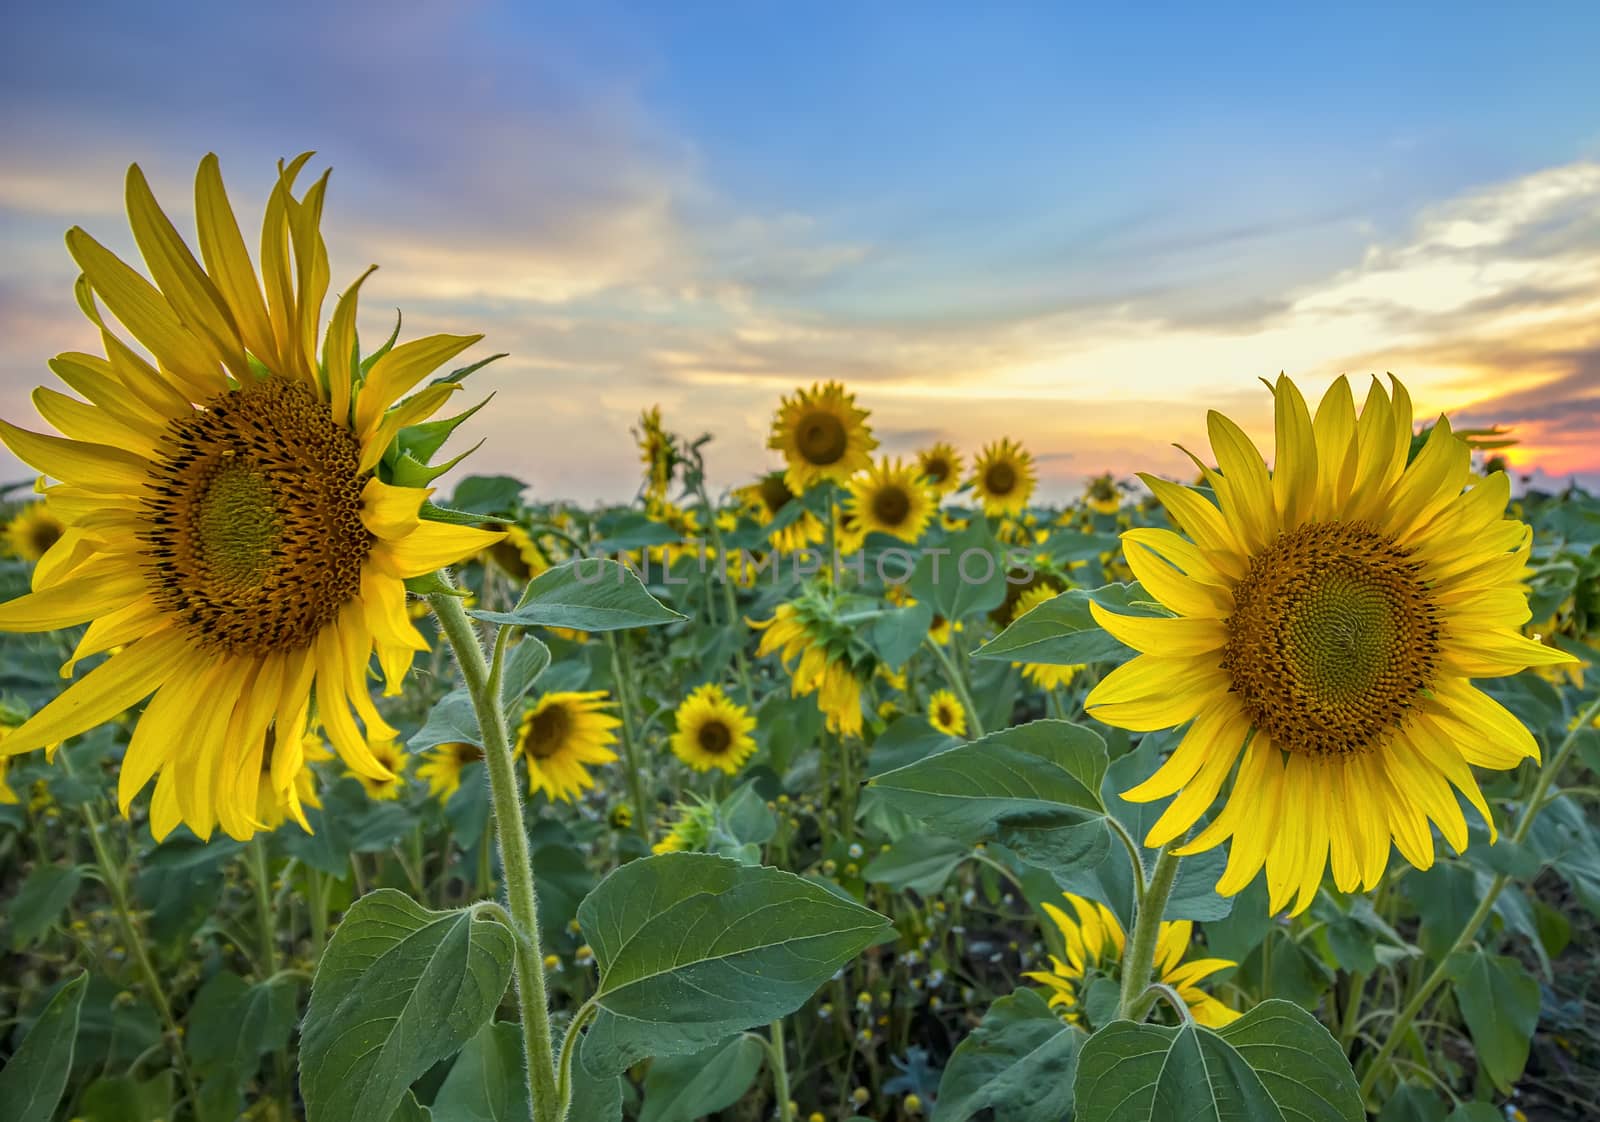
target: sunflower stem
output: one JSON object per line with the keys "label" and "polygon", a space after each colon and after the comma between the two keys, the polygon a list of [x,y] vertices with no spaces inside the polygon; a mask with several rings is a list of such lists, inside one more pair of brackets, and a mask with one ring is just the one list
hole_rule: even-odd
{"label": "sunflower stem", "polygon": [[[1123,959],[1119,1017],[1136,1020],[1135,1011],[1143,1002],[1153,972],[1154,958],[1166,905],[1177,876],[1180,860],[1170,843],[1161,849],[1146,887],[1137,900],[1134,930]],[[1149,1005],[1145,1002],[1143,1011],[1148,1011]]]}
{"label": "sunflower stem", "polygon": [[935,656],[941,665],[947,680],[965,708],[972,739],[977,739],[985,735],[982,723],[967,686],[964,675],[951,658],[941,649],[941,645],[929,637],[924,644]]}
{"label": "sunflower stem", "polygon": [[697,492],[705,510],[716,562],[717,579],[722,588],[730,633],[738,638],[734,646],[735,662],[744,696],[744,705],[754,708],[756,701],[751,682],[745,650],[746,632],[742,626],[733,583],[729,578],[725,540],[717,523],[717,513],[705,491],[703,471],[698,474]]}
{"label": "sunflower stem", "polygon": [[650,822],[644,800],[643,778],[635,741],[633,717],[627,685],[629,669],[625,648],[619,641],[615,632],[606,632],[606,640],[609,647],[616,693],[621,713],[620,731],[630,797],[634,807],[633,827],[648,849],[650,842]]}
{"label": "sunflower stem", "polygon": [[790,1092],[783,1022],[781,1018],[770,1023],[770,1038],[766,1043],[770,1060],[776,1106],[776,1117],[782,1122],[791,1122],[793,1116],[789,1108]]}
{"label": "sunflower stem", "polygon": [[[1473,941],[1478,930],[1488,917],[1510,878],[1506,873],[1496,875],[1457,937],[1421,986],[1401,1008],[1385,1040],[1361,1081],[1360,1090],[1363,1100],[1369,1095],[1386,1065],[1390,1063],[1415,1019],[1437,990],[1447,980],[1449,960]],[[1575,751],[1581,731],[1589,726],[1600,714],[1600,695],[1582,711],[1547,765],[1540,769],[1538,780],[1524,804],[1525,808],[1510,838],[1514,846],[1522,846],[1545,801],[1548,791]]]}
{"label": "sunflower stem", "polygon": [[505,643],[497,640],[495,666],[492,670],[474,628],[457,595],[436,592],[427,599],[454,651],[480,724],[492,806],[516,949],[515,972],[534,1122],[562,1122],[540,943],[537,894],[530,860],[520,791],[517,783],[497,677]]}

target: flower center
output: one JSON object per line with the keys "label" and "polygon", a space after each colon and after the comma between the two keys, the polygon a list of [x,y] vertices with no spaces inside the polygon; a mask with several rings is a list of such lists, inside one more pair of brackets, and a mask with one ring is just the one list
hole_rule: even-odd
{"label": "flower center", "polygon": [[928,480],[936,484],[942,483],[949,477],[951,465],[948,460],[941,457],[934,457],[924,462],[923,473]]}
{"label": "flower center", "polygon": [[787,505],[794,497],[793,493],[784,482],[781,474],[772,474],[763,478],[760,485],[760,493],[763,504],[770,513],[775,515]]}
{"label": "flower center", "polygon": [[873,497],[873,513],[879,522],[888,526],[900,526],[908,517],[912,507],[911,499],[904,489],[896,486],[880,488]]}
{"label": "flower center", "polygon": [[531,756],[538,759],[546,759],[557,754],[567,742],[572,726],[572,719],[566,707],[560,703],[546,707],[533,715],[523,739],[522,748]]}
{"label": "flower center", "polygon": [[1008,463],[1001,462],[990,465],[985,472],[985,488],[992,495],[1005,495],[1012,491],[1016,485],[1017,479],[1015,469]]}
{"label": "flower center", "polygon": [[849,444],[845,426],[839,418],[830,413],[810,413],[800,421],[796,436],[798,448],[807,461],[816,465],[828,465],[839,461],[844,455]]}
{"label": "flower center", "polygon": [[52,518],[44,518],[33,522],[27,529],[28,543],[35,557],[41,557],[58,542],[63,532],[63,526]]}
{"label": "flower center", "polygon": [[1255,559],[1235,591],[1236,609],[1227,622],[1228,639],[1222,664],[1254,725],[1285,750],[1313,756],[1348,755],[1376,750],[1403,723],[1420,695],[1431,687],[1438,661],[1441,614],[1418,575],[1421,567],[1409,553],[1365,522],[1328,522],[1307,525],[1282,536]]}
{"label": "flower center", "polygon": [[263,655],[306,648],[360,590],[362,568],[375,540],[361,520],[362,491],[369,474],[359,471],[359,442],[305,386],[278,377],[215,396],[192,414],[169,423],[164,439],[165,458],[154,464],[145,496],[147,577],[156,603],[199,643],[238,655]]}
{"label": "flower center", "polygon": [[721,755],[728,750],[732,742],[732,736],[727,726],[719,720],[710,720],[701,725],[697,736],[698,744],[703,751],[711,755]]}

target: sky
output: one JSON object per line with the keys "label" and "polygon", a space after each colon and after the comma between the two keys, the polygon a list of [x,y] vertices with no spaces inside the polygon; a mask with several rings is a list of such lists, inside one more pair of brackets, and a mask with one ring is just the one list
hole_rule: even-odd
{"label": "sky", "polygon": [[[1007,435],[1037,457],[1044,499],[1067,499],[1098,471],[1193,474],[1177,443],[1204,450],[1206,410],[1228,412],[1270,450],[1271,405],[1259,379],[1287,371],[1314,400],[1335,375],[1397,374],[1425,413],[1447,411],[1456,425],[1511,425],[1515,469],[1600,485],[1600,12],[1595,3],[1095,4],[808,2],[543,4],[458,2],[157,4],[78,2],[13,7],[0,66],[0,417],[41,428],[28,396],[55,353],[99,345],[76,307],[62,233],[75,223],[138,263],[123,211],[124,172],[138,161],[179,229],[192,230],[192,177],[202,155],[215,150],[243,224],[257,223],[278,159],[314,148],[313,170],[334,169],[324,221],[336,292],[376,262],[363,291],[362,337],[381,340],[402,310],[405,334],[483,332],[472,358],[507,352],[469,384],[495,400],[462,431],[472,471],[517,474],[537,499],[626,500],[639,483],[631,427],[655,403],[675,432],[715,435],[706,455],[714,487],[735,487],[776,462],[764,442],[777,401],[797,387],[836,377],[857,394],[887,455],[907,455],[940,438],[970,454]],[[0,480],[27,475],[0,450]]]}

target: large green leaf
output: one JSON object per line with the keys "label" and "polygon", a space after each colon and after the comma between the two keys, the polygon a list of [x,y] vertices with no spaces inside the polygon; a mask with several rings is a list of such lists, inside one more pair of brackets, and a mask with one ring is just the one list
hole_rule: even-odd
{"label": "large green leaf", "polygon": [[[185,831],[161,842],[140,856],[139,870],[133,881],[133,894],[149,911],[149,933],[159,942],[168,945],[186,943],[215,907],[222,889],[227,864],[242,851],[242,845],[233,839],[215,838],[206,843]],[[348,869],[348,853],[340,852],[341,869]],[[296,827],[294,833],[306,836]]]}
{"label": "large green leaf", "polygon": [[318,966],[302,1032],[301,1085],[308,1122],[338,1122],[357,1117],[385,1118],[397,1110],[410,1083],[435,1063],[459,1050],[492,1016],[510,979],[514,946],[512,934],[496,922],[475,919],[469,910],[438,912],[425,909],[399,891],[380,889],[357,901],[338,928]]}
{"label": "large green leaf", "polygon": [[431,1107],[434,1122],[529,1122],[531,1115],[529,1087],[522,1034],[519,1024],[499,1022],[484,1025],[462,1050],[436,1095]]}
{"label": "large green leaf", "polygon": [[1478,1062],[1500,1092],[1508,1093],[1522,1073],[1528,1057],[1530,1040],[1539,1020],[1541,993],[1539,983],[1513,958],[1491,954],[1481,948],[1453,955],[1446,963],[1448,975],[1455,983],[1455,997],[1472,1038]]}
{"label": "large green leaf", "polygon": [[955,840],[934,834],[912,834],[892,843],[886,851],[873,858],[863,869],[863,879],[869,883],[884,884],[895,890],[912,890],[923,896],[932,896],[942,889],[957,866],[972,853],[971,847]]}
{"label": "large green leaf", "polygon": [[478,619],[502,625],[524,627],[535,626],[558,627],[594,632],[660,625],[686,618],[657,601],[645,588],[633,571],[613,560],[583,559],[549,569],[531,581],[516,607],[510,612],[474,611],[469,613]]}
{"label": "large green leaf", "polygon": [[644,1086],[644,1100],[638,1122],[695,1122],[736,1103],[750,1087],[762,1065],[766,1049],[761,1041],[747,1033],[693,1055],[661,1058],[652,1064]]}
{"label": "large green leaf", "polygon": [[87,987],[88,975],[84,972],[60,988],[0,1073],[0,1117],[10,1122],[49,1122],[63,1093],[72,1064],[81,1004]]}
{"label": "large green leaf", "polygon": [[200,1070],[223,1069],[247,1078],[254,1074],[261,1055],[275,1051],[288,1043],[298,1011],[295,986],[288,978],[249,984],[237,975],[224,970],[215,975],[202,986],[188,1015],[185,1034],[190,1058]]}
{"label": "large green leaf", "polygon": [[1103,740],[1089,728],[1059,720],[1041,720],[997,732],[876,777],[870,784],[890,805],[918,819],[937,832],[968,840],[982,836],[1002,819],[1070,813],[1086,818],[1104,813],[1099,788],[1108,763]]}
{"label": "large green leaf", "polygon": [[891,930],[885,918],[812,882],[774,868],[746,866],[708,854],[667,854],[634,861],[608,875],[579,908],[579,924],[600,965],[600,981],[595,998],[600,1011],[583,1044],[595,1070],[617,1070],[646,1056],[679,1054],[704,1048],[740,1030],[785,1016],[801,1005],[839,967]]}
{"label": "large green leaf", "polygon": [[1074,1076],[1085,1033],[1064,1023],[1033,990],[1021,989],[994,1002],[979,1025],[956,1047],[943,1074],[932,1122],[964,1122],[987,1108],[1009,1122],[1058,1122],[1072,1116]]}
{"label": "large green leaf", "polygon": [[1365,1115],[1354,1075],[1338,1043],[1311,1014],[1289,1002],[1269,999],[1229,1025],[1215,1030],[1193,1024],[1179,1028],[1115,1021],[1089,1038],[1082,1050],[1075,1083],[1077,1122],[1163,1122],[1180,1117],[1188,1122],[1363,1122]]}
{"label": "large green leaf", "polygon": [[88,1086],[80,1102],[74,1122],[163,1122],[172,1117],[174,1072],[166,1071],[142,1082],[130,1076],[101,1078]]}
{"label": "large green leaf", "polygon": [[1158,618],[1169,614],[1150,602],[1148,594],[1136,583],[1107,585],[1097,589],[1071,589],[1039,605],[1022,616],[973,654],[974,658],[1003,659],[1016,662],[1067,665],[1127,661],[1136,653],[1103,630],[1093,619],[1089,606],[1092,601],[1118,614]]}
{"label": "large green leaf", "polygon": [[919,601],[932,604],[936,612],[948,620],[954,621],[997,608],[1005,600],[1007,565],[1003,549],[994,539],[984,522],[977,520],[968,529],[946,539],[945,547],[922,549],[910,582],[911,591]]}
{"label": "large green leaf", "polygon": [[30,873],[7,906],[6,913],[10,922],[10,942],[13,950],[22,950],[41,938],[66,910],[81,883],[81,871],[75,866],[40,865]]}

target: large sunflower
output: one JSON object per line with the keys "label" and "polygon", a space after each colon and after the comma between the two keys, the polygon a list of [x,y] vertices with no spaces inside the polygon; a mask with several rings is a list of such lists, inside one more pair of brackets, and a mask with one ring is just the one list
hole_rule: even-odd
{"label": "large sunflower", "polygon": [[[358,280],[340,297],[318,357],[318,322],[328,280],[327,254],[319,229],[326,176],[297,199],[291,189],[309,154],[282,168],[267,205],[262,241],[263,293],[211,155],[198,168],[196,206],[202,266],[161,211],[137,165],[127,175],[127,199],[133,233],[156,283],[148,281],[79,228],[67,233],[68,248],[81,269],[78,302],[101,333],[106,354],[63,353],[50,366],[85,401],[42,387],[32,395],[39,412],[64,435],[43,435],[0,422],[0,436],[17,456],[57,482],[45,493],[65,532],[34,569],[32,593],[0,606],[0,630],[41,631],[89,623],[70,663],[121,647],[40,711],[0,747],[5,754],[32,750],[84,732],[153,694],[127,746],[118,782],[121,807],[157,775],[156,800],[205,838],[216,824],[238,839],[257,831],[258,775],[270,747],[274,788],[286,796],[294,783],[293,752],[279,749],[303,738],[313,706],[338,752],[355,772],[379,780],[390,774],[366,743],[394,736],[369,695],[368,665],[374,651],[393,694],[425,641],[407,617],[404,581],[473,554],[497,536],[419,517],[429,490],[396,482],[384,458],[399,431],[437,411],[458,383],[434,384],[403,402],[401,397],[479,337],[431,335],[359,361],[354,329]],[[102,304],[151,355],[145,358],[110,329]]]}
{"label": "large sunflower", "polygon": [[516,748],[528,765],[531,792],[543,791],[549,799],[570,802],[595,783],[587,766],[611,763],[619,757],[609,747],[617,742],[614,730],[621,726],[621,720],[606,711],[609,704],[605,690],[547,693],[525,711],[517,735]]}
{"label": "large sunflower", "polygon": [[862,533],[880,532],[914,543],[922,534],[932,517],[936,504],[934,498],[924,485],[918,467],[902,464],[900,460],[884,458],[865,472],[853,478],[848,485],[850,494],[849,509]]}
{"label": "large sunflower", "polygon": [[953,446],[946,442],[939,442],[918,453],[918,469],[927,486],[939,497],[956,490],[961,484],[962,458]]}
{"label": "large sunflower", "polygon": [[705,772],[715,767],[730,775],[736,773],[755,750],[756,745],[752,735],[757,723],[746,709],[730,700],[717,685],[709,683],[694,689],[680,705],[675,713],[676,731],[671,740],[672,751],[677,757],[696,771]]}
{"label": "large sunflower", "polygon": [[36,501],[26,505],[7,522],[3,531],[3,540],[7,552],[30,563],[37,563],[60,539],[66,529],[45,501]]}
{"label": "large sunflower", "polygon": [[[1025,977],[1043,984],[1050,992],[1049,1007],[1057,1009],[1069,1023],[1084,1025],[1083,1002],[1090,982],[1098,977],[1117,979],[1126,936],[1114,913],[1104,905],[1067,892],[1063,894],[1076,913],[1076,920],[1050,902],[1042,905],[1058,929],[1067,961],[1051,955],[1053,971],[1026,972]],[[1192,939],[1191,921],[1163,922],[1159,928],[1154,965],[1154,980],[1172,987],[1183,1000],[1197,1023],[1217,1029],[1237,1019],[1241,1015],[1198,988],[1199,981],[1236,963],[1215,957],[1182,962]]]}
{"label": "large sunflower", "polygon": [[1153,847],[1181,838],[1211,805],[1237,761],[1238,769],[1226,807],[1179,853],[1197,853],[1233,838],[1220,893],[1237,893],[1265,866],[1273,910],[1308,907],[1329,864],[1340,891],[1373,887],[1384,872],[1392,842],[1409,863],[1427,869],[1435,856],[1430,819],[1457,852],[1467,844],[1467,827],[1452,785],[1495,827],[1470,767],[1510,768],[1539,749],[1518,718],[1470,683],[1472,677],[1505,675],[1570,657],[1517,634],[1530,615],[1520,576],[1530,550],[1530,528],[1504,516],[1509,486],[1503,473],[1473,481],[1469,450],[1442,417],[1411,463],[1412,403],[1396,380],[1392,399],[1376,378],[1358,417],[1348,381],[1334,381],[1313,417],[1295,384],[1281,376],[1275,386],[1277,456],[1272,473],[1239,427],[1215,411],[1207,419],[1219,471],[1204,470],[1217,505],[1190,489],[1150,476],[1143,477],[1187,538],[1165,529],[1138,528],[1122,535],[1127,562],[1146,591],[1179,618],[1126,618],[1090,605],[1105,630],[1143,654],[1110,673],[1085,700],[1092,717],[1141,732],[1193,721],[1167,763],[1124,797],[1143,802],[1178,795],[1145,839]]}
{"label": "large sunflower", "polygon": [[773,421],[768,447],[782,453],[788,466],[784,478],[790,490],[798,494],[826,479],[844,485],[852,475],[870,466],[870,453],[878,444],[865,423],[869,411],[856,407],[854,396],[840,384],[832,381],[784,398]]}
{"label": "large sunflower", "polygon": [[1034,487],[1035,481],[1031,455],[1009,437],[985,446],[975,465],[971,483],[975,495],[981,503],[985,514],[992,517],[1016,516],[1025,509]]}

